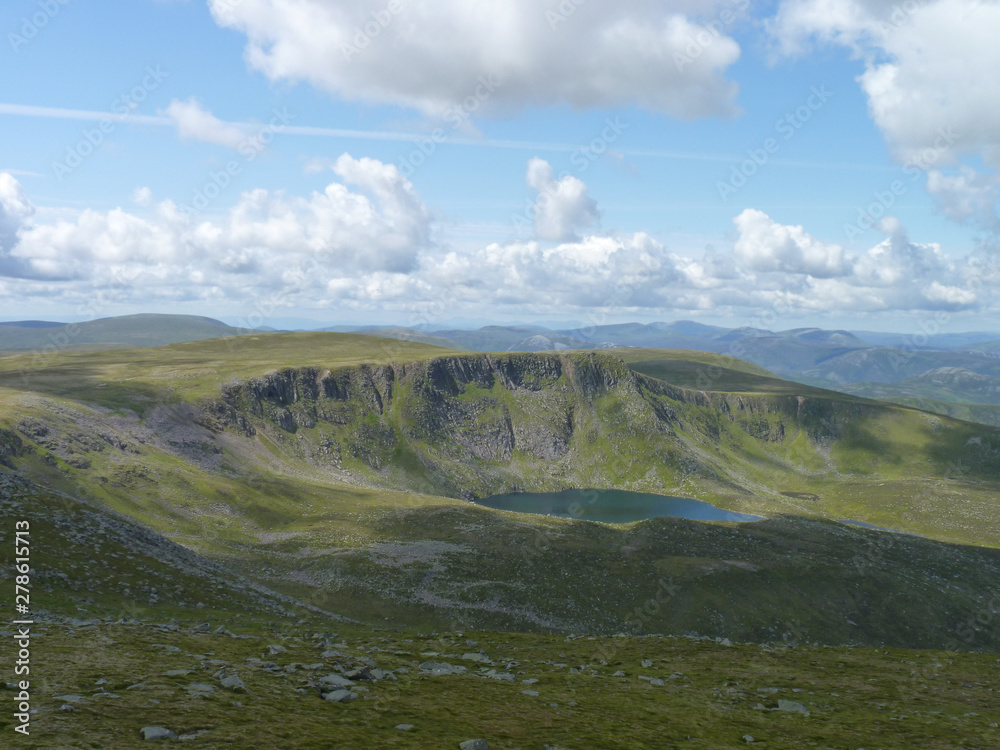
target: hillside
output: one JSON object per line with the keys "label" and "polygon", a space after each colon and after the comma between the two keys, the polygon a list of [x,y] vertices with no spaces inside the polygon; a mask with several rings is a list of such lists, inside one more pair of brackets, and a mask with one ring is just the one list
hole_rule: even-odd
{"label": "hillside", "polygon": [[[432,347],[358,336],[330,334],[264,334],[127,352],[67,354],[23,384],[15,357],[0,362],[0,459],[38,481],[124,513],[204,557],[282,593],[370,623],[386,616],[401,624],[601,633],[629,630],[627,613],[654,594],[655,582],[666,577],[679,584],[678,604],[644,619],[637,632],[692,633],[757,641],[781,640],[790,628],[811,641],[933,647],[955,644],[955,623],[974,615],[999,572],[994,549],[1000,539],[996,509],[997,431],[786,383],[732,361],[713,390],[691,391],[635,372],[612,353],[529,355],[457,355]],[[636,489],[710,500],[720,507],[769,517],[764,522],[733,526],[661,518],[621,527],[492,511],[462,500],[511,490],[550,490],[576,486]],[[646,354],[667,380],[672,360],[686,377],[691,363],[656,350]],[[842,518],[924,535],[925,539],[844,526]],[[982,628],[965,647],[988,647],[994,636]],[[735,378],[740,392],[723,392],[724,378]],[[772,393],[747,393],[747,386],[764,383]],[[621,607],[594,606],[609,596]],[[959,574],[963,588],[946,585]]]}
{"label": "hillside", "polygon": [[[830,746],[950,747],[954,730],[978,742],[1000,718],[990,692],[997,650],[995,583],[1000,578],[999,431],[790,382],[747,362],[711,353],[639,349],[549,354],[464,354],[421,344],[348,334],[258,334],[152,348],[12,356],[0,361],[0,567],[12,571],[11,521],[29,520],[35,545],[32,602],[37,631],[34,735],[23,746],[135,747],[142,727],[166,727],[194,748],[239,745],[310,749],[327,742],[406,748],[456,747],[470,737],[489,737],[491,748],[559,747],[736,746],[747,733],[768,747],[796,749],[817,739]],[[575,486],[628,488],[695,497],[765,517],[749,524],[662,518],[616,525],[495,511],[467,500],[506,490],[548,490]],[[922,721],[881,722],[885,710]],[[842,519],[895,529],[896,533],[848,525]]]}
{"label": "hillside", "polygon": [[903,379],[895,383],[861,383],[845,386],[844,390],[869,397],[890,400],[901,398],[926,399],[968,404],[1000,404],[1000,377],[987,375],[956,367],[946,367],[927,371],[915,376]]}
{"label": "hillside", "polygon": [[[795,750],[817,740],[832,748],[862,746],[951,748],[957,732],[966,746],[989,747],[1000,715],[994,699],[995,654],[820,647],[806,643],[793,622],[778,643],[759,645],[696,637],[562,636],[487,631],[410,629],[348,622],[253,586],[124,519],[21,480],[11,480],[0,471],[0,566],[9,567],[13,520],[28,520],[38,542],[33,598],[37,600],[31,652],[31,735],[15,735],[13,711],[0,716],[0,729],[22,748],[85,747],[130,750],[143,745],[143,727],[164,727],[186,746],[209,749],[232,746],[312,750],[319,747],[457,748],[465,739],[485,737],[496,750],[538,747],[596,747],[618,750],[679,744],[708,748],[738,746],[748,734],[768,747]],[[666,580],[633,616],[640,622],[654,607],[674,607],[684,591]],[[335,686],[344,686],[355,699],[348,703],[332,702]],[[13,597],[12,578],[4,576],[0,592]],[[908,721],[882,721],[885,716],[907,717]]]}
{"label": "hillside", "polygon": [[239,335],[242,331],[210,318],[185,315],[140,314],[107,318],[72,324],[0,324],[0,350],[36,349],[48,353],[69,348],[104,346],[133,347],[140,346],[153,346]]}

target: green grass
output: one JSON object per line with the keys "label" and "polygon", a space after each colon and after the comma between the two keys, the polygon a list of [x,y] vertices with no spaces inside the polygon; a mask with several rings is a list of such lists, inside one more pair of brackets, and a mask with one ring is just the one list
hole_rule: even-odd
{"label": "green grass", "polygon": [[0,325],[0,350],[34,349],[52,351],[72,347],[157,346],[180,342],[239,335],[242,331],[216,320],[199,316],[140,314],[92,320],[58,327],[25,328]]}
{"label": "green grass", "polygon": [[719,374],[728,377],[726,373],[718,373],[727,370],[768,378],[777,378],[778,376],[762,367],[735,357],[716,353],[681,350],[636,348],[623,348],[609,351],[636,369],[638,364],[657,363],[663,365],[671,363],[677,366],[680,371],[690,371],[692,365],[696,366],[697,374],[712,380]]}
{"label": "green grass", "polygon": [[196,400],[216,396],[222,383],[232,380],[259,376],[276,369],[312,366],[331,369],[367,363],[409,362],[454,353],[437,347],[394,340],[335,333],[280,333],[250,335],[147,348],[86,352],[43,352],[0,358],[0,388],[65,397],[115,408],[146,409],[148,404],[179,399]]}
{"label": "green grass", "polygon": [[[135,748],[143,725],[167,726],[181,733],[205,732],[184,744],[198,748],[241,746],[321,749],[367,746],[405,749],[456,748],[464,739],[485,738],[498,750],[554,745],[622,750],[686,747],[710,749],[742,746],[745,733],[767,748],[838,747],[919,747],[927,749],[992,746],[1000,717],[991,688],[996,665],[994,656],[850,649],[731,647],[683,639],[566,639],[480,632],[431,635],[337,628],[337,639],[346,643],[345,658],[321,659],[321,641],[310,637],[310,627],[268,626],[229,616],[224,624],[251,639],[159,632],[145,626],[106,626],[73,631],[49,627],[36,663],[43,680],[33,699],[47,710],[35,718],[30,740],[13,734],[6,713],[0,722],[13,747]],[[262,658],[269,643],[285,644],[288,653],[268,658],[283,666],[292,662],[324,664],[320,674],[332,673],[336,665],[373,657],[382,669],[410,669],[396,680],[372,684],[364,699],[347,705],[326,704],[309,686],[310,672],[272,673],[249,667],[247,658]],[[470,662],[470,675],[423,678],[415,668],[428,652],[459,654],[480,649],[510,666],[518,681],[506,684],[482,678]],[[225,692],[197,654],[231,664],[248,688],[244,695]],[[217,686],[210,698],[190,697],[184,687],[194,681]],[[61,712],[55,694],[85,695],[73,713]],[[780,699],[802,703],[810,715],[775,711]],[[94,697],[99,678],[118,699]],[[191,675],[165,677],[170,669],[192,669]],[[539,696],[523,695],[529,676]],[[638,679],[639,675],[665,680],[661,687]],[[409,733],[393,728],[402,722],[415,725]],[[154,642],[179,649],[170,655]]]}
{"label": "green grass", "polygon": [[[40,623],[33,653],[34,733],[26,740],[13,733],[11,714],[0,715],[0,731],[18,747],[134,748],[142,725],[205,733],[185,742],[193,747],[437,748],[484,736],[496,748],[736,748],[748,733],[763,747],[992,747],[1000,718],[995,701],[1000,535],[994,430],[786,383],[755,367],[696,353],[663,351],[494,356],[493,363],[521,380],[515,389],[454,376],[483,362],[431,347],[339,334],[260,335],[130,351],[60,353],[22,378],[31,356],[0,359],[0,460],[40,483],[0,494],[0,596],[10,601],[13,520],[32,521],[33,604]],[[613,487],[694,496],[768,519],[742,526],[661,519],[616,526],[493,511],[456,499],[463,491]],[[286,665],[322,663],[321,675],[367,657],[400,678],[373,684],[365,699],[343,706],[321,702],[307,670]],[[289,368],[271,381],[300,388],[289,402],[266,401],[263,416],[253,416],[253,388],[233,389],[230,405],[254,424],[255,436],[223,428],[220,412],[199,411],[221,397],[222,385]],[[487,680],[470,661],[466,676],[429,678],[415,667],[430,658],[461,664],[461,654],[481,649],[541,694],[524,696],[525,684]],[[470,449],[509,423],[516,440],[509,456],[476,458]],[[304,397],[311,377],[337,369],[347,400]],[[369,363],[398,363],[390,397],[385,383],[376,409]],[[219,688],[212,658],[239,672],[249,691],[238,696]],[[191,633],[188,628],[205,620],[249,638]],[[836,524],[840,517],[928,536],[893,534]],[[191,697],[184,688],[190,681],[217,684],[212,698]],[[774,711],[778,698],[802,702],[811,715]],[[730,638],[736,646],[685,637],[636,637],[652,633]],[[665,382],[633,377],[618,353]],[[73,712],[59,711],[65,693],[85,695]],[[291,431],[277,427],[285,409],[301,423]],[[276,673],[253,667],[251,657],[278,662]],[[322,657],[323,649],[343,640],[342,656]],[[265,657],[268,643],[283,643],[288,653]],[[98,680],[119,698],[95,697]],[[715,387],[696,387],[705,367]],[[66,626],[66,616],[99,623]],[[558,434],[567,442],[547,455]]]}

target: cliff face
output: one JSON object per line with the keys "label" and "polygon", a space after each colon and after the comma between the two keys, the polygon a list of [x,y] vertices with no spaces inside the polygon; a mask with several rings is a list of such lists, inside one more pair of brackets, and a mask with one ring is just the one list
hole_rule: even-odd
{"label": "cliff face", "polygon": [[[885,411],[877,407],[800,397],[704,393],[680,389],[632,371],[619,359],[603,352],[561,354],[462,355],[404,364],[352,367],[331,371],[314,368],[288,369],[227,386],[210,410],[223,425],[250,437],[260,430],[297,456],[329,470],[363,474],[389,486],[460,497],[479,497],[505,491],[593,486],[681,492],[703,482],[742,494],[761,491],[761,481],[735,465],[747,451],[783,453],[792,439],[803,434],[818,463],[824,446],[841,438],[846,426]],[[801,468],[779,459],[790,474]]]}

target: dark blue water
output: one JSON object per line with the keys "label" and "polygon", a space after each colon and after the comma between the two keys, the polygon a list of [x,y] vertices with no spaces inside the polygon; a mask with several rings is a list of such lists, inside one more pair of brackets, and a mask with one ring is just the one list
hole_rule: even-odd
{"label": "dark blue water", "polygon": [[522,493],[492,496],[475,502],[481,505],[495,509],[609,523],[625,523],[659,517],[674,517],[702,521],[730,521],[741,522],[761,520],[760,517],[722,510],[708,503],[691,499],[616,490],[567,490],[556,493]]}

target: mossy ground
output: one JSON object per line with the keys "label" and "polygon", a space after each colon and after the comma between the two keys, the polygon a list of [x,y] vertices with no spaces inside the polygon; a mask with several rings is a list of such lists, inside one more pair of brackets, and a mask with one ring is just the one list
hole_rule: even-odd
{"label": "mossy ground", "polygon": [[[755,747],[795,750],[802,748],[994,748],[1000,741],[996,656],[915,651],[719,644],[682,638],[569,638],[481,632],[433,634],[338,627],[334,635],[323,622],[271,623],[230,615],[217,622],[248,638],[164,631],[147,624],[41,627],[35,642],[33,706],[37,707],[29,739],[13,733],[9,714],[0,718],[4,747],[126,749],[141,747],[140,727],[162,725],[181,734],[205,732],[182,744],[196,748],[254,747],[264,750],[317,750],[367,747],[409,749],[457,748],[462,740],[485,737],[496,750],[539,750],[548,745],[574,750],[709,749],[744,747],[743,735],[753,735]],[[344,705],[324,702],[309,682],[343,664],[369,656],[384,670],[400,670],[398,680],[373,683],[363,699]],[[476,664],[459,658],[467,652],[485,652],[502,669],[516,674],[517,682],[499,682],[482,676]],[[469,674],[429,677],[416,667],[429,659],[468,666]],[[226,691],[212,675],[223,662],[239,674],[248,689],[243,695]],[[271,673],[249,666],[252,657],[279,664],[323,664],[322,669]],[[213,684],[212,697],[192,697],[186,689],[191,682]],[[810,715],[775,710],[780,699],[801,703]],[[322,659],[323,644],[336,641],[343,656]],[[66,694],[82,695],[73,712],[60,711]],[[288,652],[269,656],[268,644],[282,644]],[[395,730],[398,724],[414,724],[412,732]],[[191,670],[190,674],[167,676],[169,670]],[[658,687],[639,675],[665,681]]]}
{"label": "mossy ground", "polygon": [[[387,414],[374,416],[357,405],[347,426],[322,422],[290,432],[262,419],[253,438],[189,423],[182,408],[218,398],[222,383],[279,369],[425,360],[446,354],[438,348],[334,334],[257,335],[136,351],[68,352],[39,361],[30,355],[0,359],[0,425],[6,464],[63,493],[36,490],[2,512],[1,560],[10,572],[10,519],[31,516],[37,537],[38,605],[53,615],[101,619],[101,624],[73,627],[43,616],[35,644],[37,728],[24,747],[135,748],[140,726],[162,724],[180,732],[210,730],[189,742],[193,747],[332,748],[437,748],[484,736],[497,748],[733,748],[749,733],[764,747],[996,748],[996,655],[801,645],[860,643],[998,651],[998,473],[991,430],[845,396],[827,397],[772,378],[759,368],[690,353],[628,352],[630,364],[652,359],[662,380],[696,387],[704,365],[715,387],[636,398],[636,390],[581,400],[567,374],[536,399],[497,388],[466,388],[454,401],[477,416],[462,427],[471,433],[491,428],[506,414],[552,435],[572,416],[571,458],[549,459],[515,448],[507,461],[469,457],[435,440],[410,439],[423,426],[412,406],[421,396],[403,385]],[[770,519],[742,526],[663,519],[618,526],[495,512],[454,499],[466,487],[506,489],[512,481],[529,490],[588,485],[687,494]],[[289,647],[279,662],[325,663],[313,633],[335,630],[352,657],[371,656],[385,669],[410,669],[348,706],[321,702],[301,669],[280,677],[247,666],[273,642]],[[523,695],[524,686],[469,675],[429,678],[412,669],[430,653],[460,655],[480,648],[533,684],[540,696]],[[159,541],[134,548],[93,519],[111,508],[206,557],[191,569],[162,561]],[[217,688],[209,699],[189,697],[186,684],[213,680],[198,654],[234,665],[250,690],[240,697]],[[684,633],[799,646],[723,645],[687,638],[610,638],[617,631]],[[249,639],[164,630],[153,623],[194,624],[193,613]],[[263,595],[207,564],[209,559],[287,596]],[[841,517],[926,535],[925,539],[837,525]],[[802,702],[811,715],[772,711],[778,698]],[[55,695],[87,695],[74,712],[61,712]],[[573,354],[565,362],[581,367],[601,355]],[[317,608],[366,622],[347,626]],[[603,634],[569,640],[551,631]],[[119,698],[94,697],[99,681]],[[3,714],[0,732],[20,742]],[[168,677],[165,670],[190,668],[193,675]],[[666,427],[649,410],[675,415]],[[392,729],[399,722],[417,726],[410,734]],[[621,361],[607,371],[625,378]]]}

